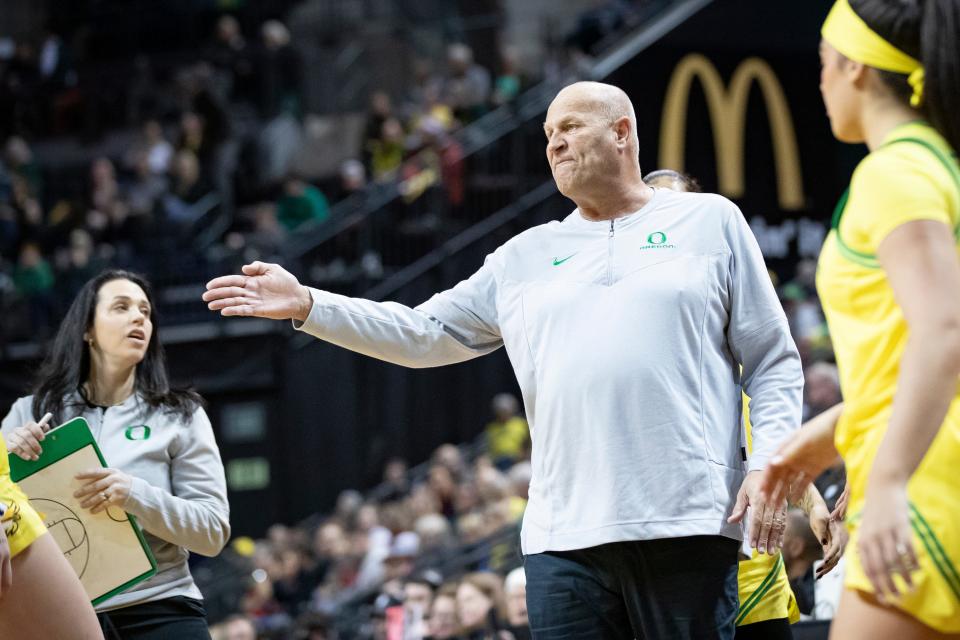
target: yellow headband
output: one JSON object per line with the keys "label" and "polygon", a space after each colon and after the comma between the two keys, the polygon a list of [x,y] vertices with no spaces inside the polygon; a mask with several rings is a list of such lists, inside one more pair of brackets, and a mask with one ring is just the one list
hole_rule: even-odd
{"label": "yellow headband", "polygon": [[914,90],[910,105],[917,107],[921,104],[923,89],[923,70],[920,62],[892,45],[873,31],[850,7],[848,0],[836,0],[822,27],[821,34],[824,39],[847,58],[881,70],[910,75],[908,81]]}

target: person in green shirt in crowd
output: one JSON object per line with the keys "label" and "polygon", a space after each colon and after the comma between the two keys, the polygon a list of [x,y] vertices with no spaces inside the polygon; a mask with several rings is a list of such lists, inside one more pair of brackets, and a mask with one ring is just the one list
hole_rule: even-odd
{"label": "person in green shirt in crowd", "polygon": [[277,216],[279,221],[288,231],[292,231],[304,223],[310,221],[321,222],[329,217],[329,204],[327,199],[319,189],[300,178],[291,176],[284,183],[282,195],[277,203]]}

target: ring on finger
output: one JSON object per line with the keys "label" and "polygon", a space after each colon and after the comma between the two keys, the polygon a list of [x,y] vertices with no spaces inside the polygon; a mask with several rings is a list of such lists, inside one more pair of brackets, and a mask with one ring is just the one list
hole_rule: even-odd
{"label": "ring on finger", "polygon": [[903,567],[912,567],[914,563],[908,548],[906,544],[902,543],[898,543],[895,547],[898,559]]}

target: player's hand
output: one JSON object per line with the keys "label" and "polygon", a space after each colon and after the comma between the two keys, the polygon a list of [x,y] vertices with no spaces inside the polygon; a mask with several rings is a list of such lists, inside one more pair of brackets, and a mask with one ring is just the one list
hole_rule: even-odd
{"label": "player's hand", "polygon": [[786,499],[775,502],[769,500],[760,492],[760,482],[762,478],[762,472],[756,470],[748,473],[738,493],[736,504],[728,522],[740,522],[747,512],[748,507],[753,508],[747,533],[750,545],[761,553],[774,555],[782,548],[786,523]]}
{"label": "player's hand", "polygon": [[813,505],[808,516],[811,529],[817,538],[823,550],[823,562],[817,569],[815,578],[818,579],[830,572],[836,565],[842,555],[848,536],[842,522],[836,521],[823,503]]}
{"label": "player's hand", "polygon": [[30,421],[10,433],[6,439],[6,446],[9,452],[25,460],[37,460],[43,451],[40,444],[44,439],[52,413],[47,413],[37,422]]}
{"label": "player's hand", "polygon": [[132,483],[132,477],[124,472],[110,468],[93,468],[79,473],[74,476],[84,484],[73,494],[80,502],[80,506],[94,514],[104,511],[107,507],[112,506],[123,508],[130,494]]}
{"label": "player's hand", "polygon": [[849,534],[843,522],[837,519],[831,518],[829,524],[830,539],[828,544],[824,549],[824,553],[823,564],[817,569],[815,577],[818,580],[835,568],[845,551],[849,538]]}
{"label": "player's hand", "polygon": [[232,275],[217,277],[206,284],[207,290],[202,296],[211,311],[219,311],[224,316],[252,316],[273,319],[294,319],[302,322],[306,320],[312,306],[312,298],[308,289],[302,286],[294,276],[277,264],[270,264],[257,261],[242,267],[243,275]]}
{"label": "player's hand", "polygon": [[900,574],[909,590],[914,587],[909,573],[918,569],[919,565],[912,538],[906,484],[895,481],[879,480],[868,482],[861,522],[859,526],[858,551],[861,564],[878,597],[882,601],[900,596],[900,591],[892,578]]}
{"label": "player's hand", "polygon": [[[13,578],[11,553],[4,526],[0,526],[0,598],[11,588]],[[0,505],[0,512],[5,511],[7,505]]]}
{"label": "player's hand", "polygon": [[787,442],[783,444],[764,470],[760,489],[773,504],[787,499],[794,503],[800,500],[808,485],[837,460],[838,455],[833,442],[835,424],[811,422],[797,430]]}
{"label": "player's hand", "polygon": [[849,481],[847,481],[841,494],[838,498],[835,504],[834,509],[831,515],[833,519],[841,522],[845,519],[849,498],[850,488]]}

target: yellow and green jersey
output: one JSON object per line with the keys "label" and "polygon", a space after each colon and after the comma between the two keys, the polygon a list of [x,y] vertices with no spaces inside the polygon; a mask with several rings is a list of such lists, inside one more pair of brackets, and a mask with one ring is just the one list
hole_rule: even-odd
{"label": "yellow and green jersey", "polygon": [[[845,461],[851,490],[847,524],[852,536],[847,551],[846,587],[872,592],[856,554],[857,520],[863,504],[866,481],[891,416],[902,356],[910,333],[887,276],[877,257],[878,247],[889,234],[903,224],[921,220],[943,222],[957,235],[960,230],[960,171],[955,154],[943,137],[925,122],[917,121],[898,126],[856,168],[849,188],[838,206],[819,259],[817,287],[828,323],[839,371],[845,408],[836,429],[835,444]],[[916,588],[894,604],[933,628],[948,633],[960,632],[960,487],[956,480],[960,457],[960,389],[939,432],[908,485],[915,546],[921,556],[921,568],[913,579]]]}

